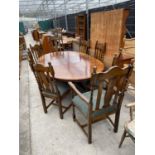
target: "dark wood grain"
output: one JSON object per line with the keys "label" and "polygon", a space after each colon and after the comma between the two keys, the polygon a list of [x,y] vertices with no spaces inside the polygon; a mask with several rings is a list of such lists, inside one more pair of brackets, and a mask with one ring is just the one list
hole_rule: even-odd
{"label": "dark wood grain", "polygon": [[48,62],[51,62],[52,66],[53,65],[55,72],[55,78],[60,80],[67,81],[79,81],[83,80],[90,79],[93,68],[95,65],[97,68],[97,72],[100,72],[104,70],[104,64],[100,61],[97,59],[86,54],[73,51],[65,51],[63,52],[57,52],[51,53],[44,55],[39,58],[39,63],[43,64],[44,66],[48,66]]}
{"label": "dark wood grain", "polygon": [[[73,118],[84,132],[88,138],[88,144],[92,143],[92,123],[105,119],[108,119],[110,122],[114,127],[114,132],[118,131],[119,120],[121,107],[128,82],[128,79],[131,74],[133,68],[130,64],[129,66],[125,68],[121,68],[117,66],[113,66],[106,71],[100,73],[96,73],[96,68],[94,67],[91,80],[91,91],[87,92],[89,94],[82,94],[76,87],[72,82],[68,82],[69,85],[75,94],[77,95],[72,101],[73,103]],[[76,117],[75,108],[75,107],[84,115],[87,121],[87,123],[85,124],[81,124]],[[108,84],[106,89],[104,91],[103,86],[104,80],[108,80]],[[109,116],[112,114],[115,114],[114,123]],[[87,108],[87,110],[83,110],[83,106]],[[78,95],[79,99],[75,100]],[[89,127],[87,128],[85,130],[85,127]],[[82,104],[79,103],[82,102]],[[96,95],[95,93],[96,90]]]}
{"label": "dark wood grain", "polygon": [[[57,83],[54,77],[55,74],[54,71],[53,67],[50,62],[47,67],[44,66],[40,64],[33,64],[33,69],[38,85],[42,101],[43,108],[45,113],[47,113],[47,110],[52,104],[58,106],[59,108],[59,110],[60,118],[63,119],[63,115],[71,106],[71,104],[68,105],[70,106],[66,106],[62,105],[62,98],[66,93],[65,91],[64,94],[61,94],[59,89],[57,85]],[[51,101],[48,105],[47,103],[48,102],[44,99],[47,98],[51,99]]]}

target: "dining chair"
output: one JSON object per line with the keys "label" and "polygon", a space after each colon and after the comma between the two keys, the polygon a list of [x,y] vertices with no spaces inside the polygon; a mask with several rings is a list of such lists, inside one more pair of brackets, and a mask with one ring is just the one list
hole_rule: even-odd
{"label": "dining chair", "polygon": [[[117,66],[114,66],[107,70],[107,71],[99,73],[96,73],[96,67],[94,67],[91,80],[91,90],[87,92],[82,94],[76,87],[72,82],[68,82],[68,83],[72,90],[76,95],[72,100],[73,106],[73,120],[76,121],[79,126],[83,131],[88,138],[88,144],[92,143],[92,123],[105,119],[108,119],[110,122],[114,127],[114,132],[118,131],[119,120],[121,107],[123,100],[126,87],[128,80],[127,80],[132,70],[132,66],[131,65],[127,66],[129,67],[121,68]],[[83,115],[88,123],[82,125],[76,117],[75,108],[79,110]],[[106,90],[103,89],[103,83],[105,79],[109,79],[109,83]],[[109,116],[113,114],[115,114],[115,118],[113,123],[112,119]],[[88,127],[88,131],[85,130],[85,127]]]}
{"label": "dining chair", "polygon": [[118,66],[122,68],[126,65],[130,65],[129,64],[133,65],[133,69],[132,74],[129,79],[129,83],[134,87],[135,87],[135,61],[133,56],[125,57],[124,53],[123,55],[123,50],[125,49],[120,49],[120,52],[119,53],[114,55],[112,63],[112,66]]}
{"label": "dining chair", "polygon": [[[51,64],[52,63],[48,63],[49,66],[47,67],[42,66],[44,65],[39,64],[35,64],[33,65],[34,71],[36,75],[36,79],[38,84],[39,89],[42,101],[43,108],[45,113],[47,113],[47,110],[52,104],[58,106],[59,108],[59,110],[60,118],[63,119],[63,114],[70,108],[72,104],[67,105],[69,106],[62,105],[62,100],[64,96],[69,89],[68,88],[66,84],[65,87],[62,88],[62,83],[55,80],[54,76],[55,76],[54,70]],[[47,104],[46,102],[46,98],[52,99],[51,100],[51,102]],[[64,82],[63,85],[65,84]]]}
{"label": "dining chair", "polygon": [[95,49],[94,57],[98,59],[103,62],[104,62],[104,56],[106,52],[106,43],[100,43],[97,41],[96,40]]}
{"label": "dining chair", "polygon": [[39,43],[40,44],[36,44],[33,46],[33,50],[35,50],[38,56],[39,57],[43,55],[44,53],[43,52],[43,48],[41,44]]}
{"label": "dining chair", "polygon": [[53,52],[56,52],[57,50],[57,48],[55,48],[55,45],[57,41],[58,40],[54,39],[56,38],[50,35],[46,35],[44,36],[43,36],[41,41],[42,43],[43,53],[45,54]]}
{"label": "dining chair", "polygon": [[49,41],[48,39],[49,43],[49,44],[51,48],[51,52],[57,52],[58,50],[58,40],[57,36],[49,36]]}
{"label": "dining chair", "polygon": [[40,38],[39,35],[39,33],[37,29],[36,29],[32,31],[32,36],[34,40],[38,42]]}
{"label": "dining chair", "polygon": [[31,69],[32,72],[34,73],[33,65],[37,62],[36,61],[33,54],[32,55],[32,51],[28,48],[28,53],[27,51],[28,55],[28,59],[29,65]]}
{"label": "dining chair", "polygon": [[34,54],[36,58],[37,59],[44,54],[43,51],[42,45],[40,44],[35,44],[33,47],[31,44],[29,45],[31,50]]}
{"label": "dining chair", "polygon": [[124,58],[123,49],[120,49],[119,53],[114,55],[112,63],[112,66],[115,66],[116,65],[122,68],[122,66],[123,68],[125,64],[129,65],[127,64],[133,64],[134,62],[134,58],[133,57],[125,58],[127,59]]}
{"label": "dining chair", "polygon": [[121,139],[119,146],[119,148],[122,146],[123,142],[126,137],[130,137],[133,141],[134,143],[135,141],[135,118],[134,114],[135,110],[135,103],[128,103],[130,104],[126,104],[126,107],[130,109],[130,121],[126,122],[124,126],[124,132]]}
{"label": "dining chair", "polygon": [[83,53],[89,54],[90,45],[89,41],[84,40],[80,39],[79,46],[79,51]]}

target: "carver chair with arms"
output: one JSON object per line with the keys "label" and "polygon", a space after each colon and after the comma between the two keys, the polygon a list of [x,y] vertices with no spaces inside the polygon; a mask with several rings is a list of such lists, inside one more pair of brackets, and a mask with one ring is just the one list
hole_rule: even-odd
{"label": "carver chair with arms", "polygon": [[[98,73],[96,73],[96,68],[94,68],[94,70],[92,74],[91,83],[91,91],[82,94],[75,86],[72,82],[68,83],[73,91],[77,96],[74,97],[72,101],[73,105],[73,118],[84,132],[88,138],[88,144],[92,143],[92,123],[105,119],[107,119],[111,122],[114,127],[114,132],[117,132],[119,123],[120,111],[124,96],[124,92],[125,92],[128,79],[132,70],[132,66],[129,66],[123,69],[116,66],[111,67],[111,68],[104,72]],[[87,122],[86,124],[81,124],[76,117],[75,110],[75,108],[79,110],[84,116],[86,118]],[[106,90],[103,89],[103,83],[105,79],[109,79],[109,83]],[[114,123],[112,121],[109,116],[112,114],[115,114],[115,118]],[[88,127],[88,131],[86,133],[85,127]]]}

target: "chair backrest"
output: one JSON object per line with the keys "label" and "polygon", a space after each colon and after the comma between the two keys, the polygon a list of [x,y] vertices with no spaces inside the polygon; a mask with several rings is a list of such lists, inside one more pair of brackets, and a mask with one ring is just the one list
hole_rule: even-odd
{"label": "chair backrest", "polygon": [[104,43],[100,43],[97,41],[96,40],[95,49],[94,57],[98,59],[103,62],[104,60],[104,56],[106,52],[106,43],[102,44]]}
{"label": "chair backrest", "polygon": [[79,51],[83,53],[89,54],[89,51],[90,45],[89,41],[83,40],[80,39],[79,46]]}
{"label": "chair backrest", "polygon": [[33,49],[36,53],[39,58],[43,53],[43,49],[41,44],[35,44],[33,47]]}
{"label": "chair backrest", "polygon": [[32,31],[32,34],[33,38],[35,41],[39,41],[40,37],[39,39],[39,34],[38,29],[37,31],[36,29]]}
{"label": "chair backrest", "polygon": [[134,61],[134,59],[132,57],[128,59],[124,60],[126,59],[123,59],[123,55],[122,52],[123,52],[121,48],[119,54],[115,54],[112,62],[112,66],[116,66],[115,65],[120,67],[123,68],[125,64],[129,64],[133,65]]}
{"label": "chair backrest", "polygon": [[33,48],[35,47],[31,46],[31,44],[29,46],[31,47],[29,49],[31,53],[35,63],[39,62],[38,61],[39,56],[38,55],[38,51]]}
{"label": "chair backrest", "polygon": [[58,51],[58,41],[57,43],[58,39],[56,36],[49,36],[48,40],[51,50],[51,52],[55,52]]}
{"label": "chair backrest", "polygon": [[31,50],[34,54],[37,60],[42,54],[43,56],[43,49],[41,44],[35,44],[33,47],[31,44],[29,45]]}
{"label": "chair backrest", "polygon": [[28,61],[31,69],[34,73],[33,65],[36,63],[33,55],[31,50],[28,48]]}
{"label": "chair backrest", "polygon": [[48,67],[44,67],[43,65],[39,64],[35,64],[33,65],[34,71],[36,75],[36,78],[40,89],[43,93],[43,91],[48,92],[54,95],[54,94],[56,95],[60,95],[59,91],[57,87],[56,82],[54,78],[54,70],[50,62]]}
{"label": "chair backrest", "polygon": [[[107,70],[107,71],[96,74],[96,69],[95,67],[92,75],[91,84],[92,88],[91,92],[90,103],[92,103],[94,95],[93,97],[93,94],[95,89],[97,89],[97,95],[95,99],[96,99],[96,105],[95,110],[98,110],[102,108],[109,108],[114,106],[117,110],[118,107],[116,106],[121,106],[122,100],[123,102],[124,93],[126,89],[128,81],[128,79],[131,74],[133,68],[130,64],[128,67],[122,68],[121,68],[117,66],[113,66]],[[109,80],[108,81],[107,89],[105,90],[103,90],[103,83],[105,80]],[[103,103],[102,104],[101,99],[103,99]],[[96,83],[97,81],[98,85]],[[104,93],[102,92],[104,91]]]}

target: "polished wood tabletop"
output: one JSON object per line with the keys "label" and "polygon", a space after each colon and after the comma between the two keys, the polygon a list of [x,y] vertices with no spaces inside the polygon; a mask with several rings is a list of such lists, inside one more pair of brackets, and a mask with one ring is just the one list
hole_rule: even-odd
{"label": "polished wood tabletop", "polygon": [[59,80],[68,81],[80,81],[88,79],[90,79],[93,68],[95,65],[97,68],[97,72],[100,72],[104,70],[104,64],[100,61],[97,59],[86,54],[74,51],[64,51],[62,52],[55,52],[47,54],[44,55],[39,58],[39,63],[45,65],[43,66],[48,66],[48,62],[51,62],[52,66],[53,65],[55,73],[55,78]]}

